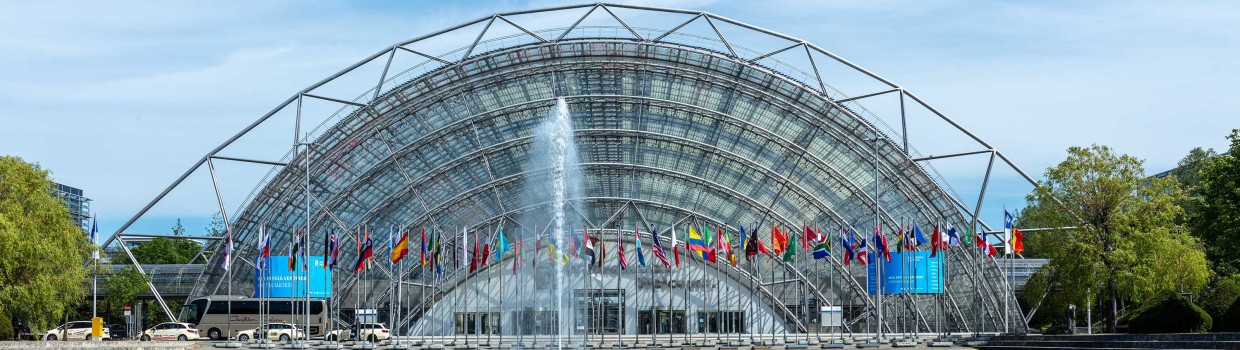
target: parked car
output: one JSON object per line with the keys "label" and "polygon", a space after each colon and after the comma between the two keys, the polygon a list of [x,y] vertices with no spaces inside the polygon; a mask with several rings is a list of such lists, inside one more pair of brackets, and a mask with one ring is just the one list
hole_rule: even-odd
{"label": "parked car", "polygon": [[179,341],[198,340],[200,336],[194,325],[187,323],[167,322],[162,323],[143,331],[139,337],[140,341],[165,340],[175,340]]}
{"label": "parked car", "polygon": [[246,330],[238,332],[237,336],[237,340],[244,342],[254,339],[277,339],[281,341],[289,341],[295,339],[305,339],[306,335],[304,331],[294,325],[285,323],[268,323],[270,324],[253,329]]}
{"label": "parked car", "polygon": [[[73,321],[47,331],[41,334],[39,338],[43,340],[53,341],[56,340],[92,340],[92,323],[89,321]],[[110,338],[110,332],[107,326],[102,329],[102,339],[106,340]]]}
{"label": "parked car", "polygon": [[106,329],[110,330],[109,335],[112,340],[128,339],[128,332],[127,325],[122,323],[117,323],[108,325]]}
{"label": "parked car", "polygon": [[391,338],[390,330],[380,323],[363,323],[354,328],[358,328],[356,332],[352,330],[348,329],[335,330],[331,332],[326,336],[326,340],[330,341],[349,340],[366,340],[372,342],[376,342],[389,339]]}

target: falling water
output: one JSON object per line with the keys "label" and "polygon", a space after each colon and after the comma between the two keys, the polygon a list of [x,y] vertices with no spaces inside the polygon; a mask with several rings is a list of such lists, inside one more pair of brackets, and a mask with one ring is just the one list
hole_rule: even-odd
{"label": "falling water", "polygon": [[[549,227],[550,235],[561,249],[566,248],[569,237],[566,233],[578,226],[575,216],[565,215],[571,210],[575,200],[581,198],[583,179],[578,158],[571,116],[567,102],[562,98],[556,100],[555,110],[536,130],[526,170],[540,174],[527,177],[522,198],[526,205],[548,204],[545,210],[527,213],[522,221],[535,223],[534,227]],[[576,280],[563,264],[551,262],[554,267],[554,279],[549,302],[556,310],[558,331],[554,341],[558,349],[563,349],[565,345],[574,346],[571,335],[574,331],[573,287],[568,284]],[[535,254],[534,259],[540,258]]]}

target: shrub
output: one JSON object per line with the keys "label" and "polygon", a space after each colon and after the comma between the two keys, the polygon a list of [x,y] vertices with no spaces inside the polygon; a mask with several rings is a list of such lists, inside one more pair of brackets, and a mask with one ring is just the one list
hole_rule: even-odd
{"label": "shrub", "polygon": [[1240,284],[1238,284],[1235,277],[1220,278],[1203,296],[1198,302],[1198,305],[1208,313],[1215,321],[1213,330],[1220,330],[1225,326],[1223,321],[1228,310],[1240,295]]}
{"label": "shrub", "polygon": [[1130,333],[1198,333],[1205,332],[1211,329],[1213,322],[1212,318],[1201,308],[1174,292],[1166,292],[1151,300],[1134,314],[1129,322],[1128,329]]}
{"label": "shrub", "polygon": [[1219,326],[1215,327],[1217,331],[1230,331],[1228,332],[1240,331],[1240,298],[1237,298],[1223,314],[1216,324]]}

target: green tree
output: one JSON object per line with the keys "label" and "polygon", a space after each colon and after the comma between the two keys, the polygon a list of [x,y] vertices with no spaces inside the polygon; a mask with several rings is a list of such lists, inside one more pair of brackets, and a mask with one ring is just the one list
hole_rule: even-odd
{"label": "green tree", "polygon": [[109,313],[113,315],[121,315],[125,306],[134,304],[137,295],[149,291],[149,287],[147,284],[148,278],[133,267],[128,267],[113,275],[108,277],[103,284],[103,288],[106,294],[104,301],[108,306]]}
{"label": "green tree", "polygon": [[[186,239],[178,239],[159,237],[138,245],[130,250],[140,264],[189,264],[202,248],[202,245],[194,241]],[[185,236],[186,231],[179,218],[171,229],[172,236]],[[119,259],[114,259],[114,261],[125,264],[131,263],[126,257]]]}
{"label": "green tree", "polygon": [[[1141,160],[1127,155],[1119,155],[1106,146],[1095,145],[1090,147],[1072,147],[1066,160],[1047,170],[1044,181],[1027,197],[1028,205],[1021,216],[1019,225],[1029,227],[1077,227],[1073,229],[1028,236],[1028,250],[1037,251],[1051,260],[1039,273],[1041,283],[1027,287],[1025,298],[1047,296],[1047,306],[1062,307],[1073,303],[1080,305],[1091,298],[1105,309],[1106,328],[1110,333],[1115,331],[1120,303],[1130,301],[1138,304],[1163,292],[1172,290],[1199,291],[1208,279],[1209,273],[1200,242],[1186,232],[1184,210],[1179,206],[1185,195],[1175,178],[1150,179],[1144,173]],[[1063,206],[1056,204],[1055,198],[1062,200]]]}
{"label": "green tree", "polygon": [[11,328],[11,322],[22,320],[33,329],[44,329],[63,318],[67,310],[89,299],[86,264],[92,248],[81,228],[74,221],[65,207],[51,192],[52,184],[49,178],[49,172],[14,156],[0,156],[0,316],[0,328]]}
{"label": "green tree", "polygon": [[1192,209],[1189,220],[1194,232],[1207,244],[1210,260],[1214,263],[1216,271],[1224,275],[1229,275],[1240,270],[1240,189],[1240,133],[1240,129],[1234,129],[1229,136],[1230,146],[1229,153],[1205,159],[1197,176],[1199,183],[1193,190],[1193,195],[1199,199]]}
{"label": "green tree", "polygon": [[[130,250],[139,263],[144,264],[185,264],[190,262],[196,255],[200,251],[202,246],[198,243],[190,240],[159,237],[138,245]],[[125,258],[117,260],[112,260],[117,263],[128,264],[132,262],[128,259]]]}
{"label": "green tree", "polygon": [[1189,151],[1191,152],[1178,162],[1177,167],[1169,172],[1169,175],[1176,178],[1186,190],[1198,188],[1200,183],[1199,177],[1199,173],[1212,158],[1218,155],[1214,150],[1197,147]]}
{"label": "green tree", "polygon": [[[1220,321],[1225,319],[1225,315],[1230,307],[1240,296],[1240,285],[1238,276],[1231,276],[1227,277],[1217,278],[1197,302],[1214,320]],[[1221,322],[1214,322],[1215,330],[1221,330]]]}

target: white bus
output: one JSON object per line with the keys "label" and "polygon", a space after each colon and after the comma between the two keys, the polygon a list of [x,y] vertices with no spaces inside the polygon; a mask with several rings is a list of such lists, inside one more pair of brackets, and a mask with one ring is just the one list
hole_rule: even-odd
{"label": "white bus", "polygon": [[[199,331],[210,339],[222,339],[229,328],[229,301],[231,301],[231,331],[234,335],[239,331],[257,328],[260,324],[260,302],[258,298],[217,295],[195,299],[186,305],[185,322],[194,323]],[[299,298],[267,298],[264,312],[268,312],[268,323],[289,323],[302,327],[306,318],[305,314],[306,300]],[[327,302],[322,299],[310,299],[309,336],[323,336],[330,320]]]}

